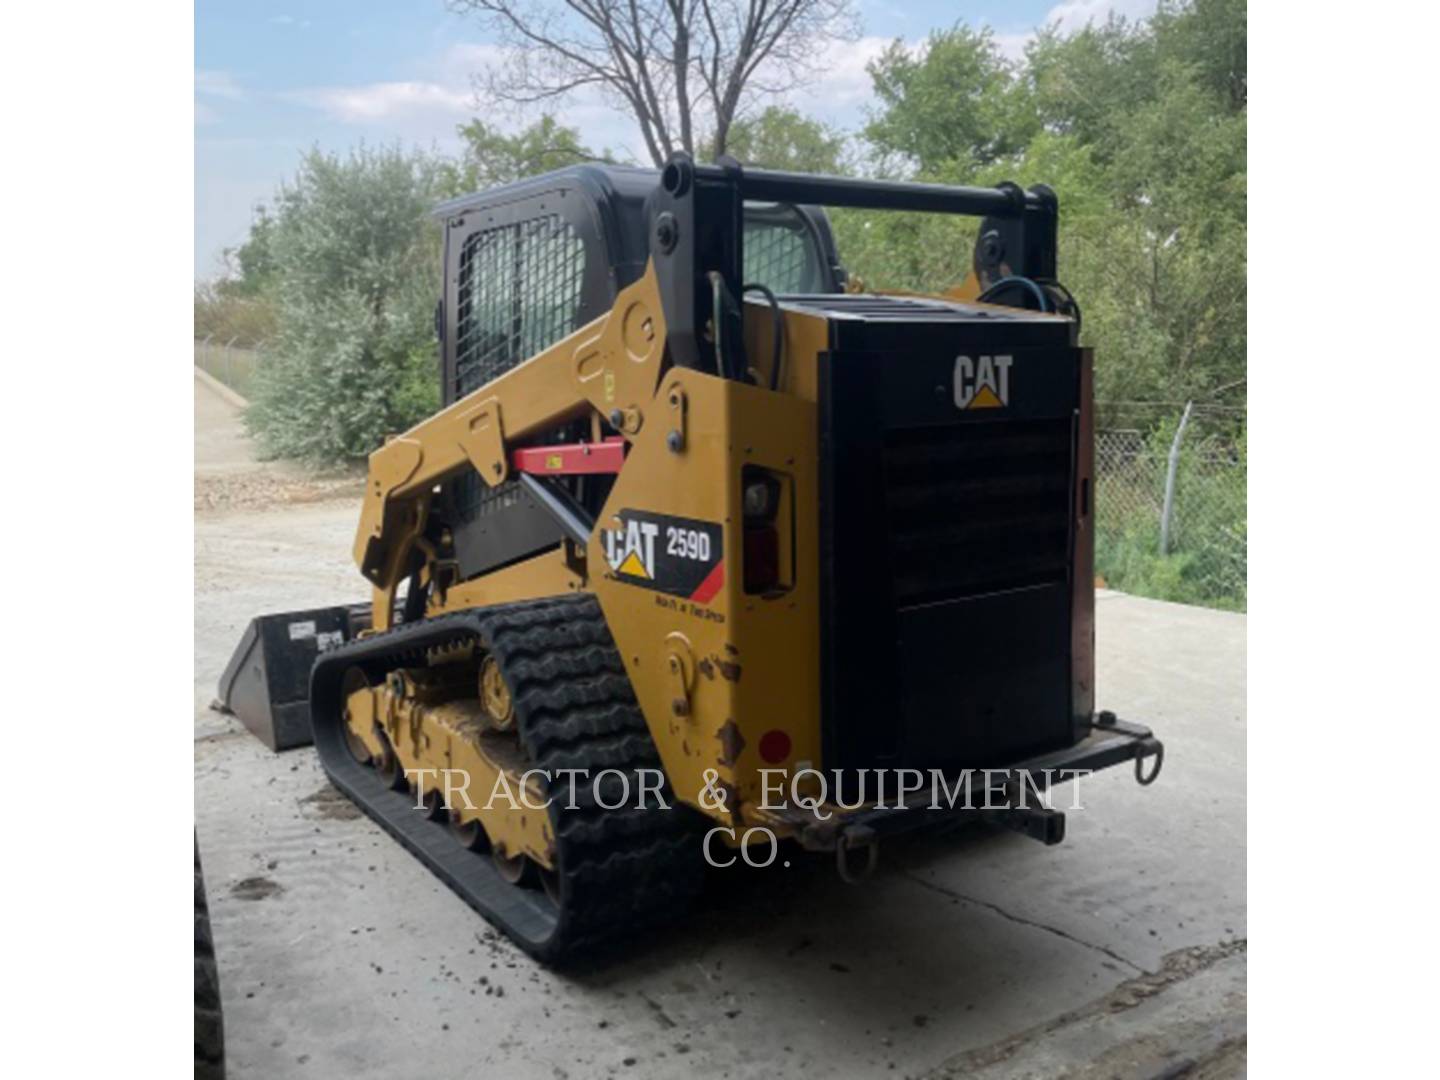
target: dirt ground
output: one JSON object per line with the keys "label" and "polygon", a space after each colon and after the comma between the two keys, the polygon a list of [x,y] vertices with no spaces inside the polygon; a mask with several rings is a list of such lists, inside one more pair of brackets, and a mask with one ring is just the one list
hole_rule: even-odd
{"label": "dirt ground", "polygon": [[364,479],[362,470],[315,472],[287,462],[261,462],[254,443],[245,432],[238,409],[213,389],[197,372],[195,391],[195,510],[266,509],[297,503],[311,503],[331,498],[359,498]]}
{"label": "dirt ground", "polygon": [[798,859],[788,868],[717,872],[695,916],[599,972],[561,976],[534,965],[329,786],[309,749],[273,755],[231,719],[208,709],[220,671],[252,614],[360,599],[365,593],[349,556],[357,514],[355,482],[257,464],[230,408],[197,382],[195,766],[196,825],[211,898],[232,1078],[504,1075],[509,1078],[721,1076],[1120,1077],[1244,1075],[1246,1027],[1245,798],[1245,617],[1105,593],[1097,606],[1101,705],[1155,727],[1168,746],[1164,775],[1142,790],[1125,769],[1092,778],[1063,845],[1049,850],[1017,835],[970,831],[889,844],[876,877],[860,887],[841,884],[827,861]]}

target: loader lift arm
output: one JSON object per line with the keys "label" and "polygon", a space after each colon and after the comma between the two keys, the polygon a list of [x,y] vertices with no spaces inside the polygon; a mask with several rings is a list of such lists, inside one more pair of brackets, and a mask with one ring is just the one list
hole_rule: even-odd
{"label": "loader lift arm", "polygon": [[437,483],[458,470],[472,467],[489,487],[496,487],[512,475],[511,448],[516,441],[553,428],[559,423],[593,411],[604,417],[627,438],[639,431],[659,383],[667,334],[653,265],[637,282],[621,291],[612,310],[371,453],[369,476],[354,548],[356,562],[374,589],[374,626],[384,630],[393,624],[394,593],[408,569],[412,548],[423,533],[429,500]]}

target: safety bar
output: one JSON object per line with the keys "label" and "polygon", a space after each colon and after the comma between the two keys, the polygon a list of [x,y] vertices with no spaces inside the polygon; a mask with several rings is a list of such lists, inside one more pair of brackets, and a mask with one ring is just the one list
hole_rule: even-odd
{"label": "safety bar", "polygon": [[922,211],[984,217],[1017,218],[1028,210],[1053,210],[1057,199],[1047,186],[1037,185],[1027,192],[1014,183],[1005,182],[991,188],[841,177],[739,167],[735,162],[708,166],[677,157],[664,168],[660,184],[671,196],[685,196],[692,182],[731,182],[742,198],[749,201],[805,204],[866,209]]}
{"label": "safety bar", "polygon": [[1054,197],[1047,187],[1038,186],[1027,193],[1015,184],[1006,182],[993,188],[943,185],[882,180],[869,180],[823,175],[810,175],[746,168],[742,173],[741,191],[744,198],[753,201],[816,204],[824,206],[884,210],[904,210],[1008,218],[1021,216],[1027,208],[1044,209],[1054,203]]}
{"label": "safety bar", "polygon": [[1005,277],[1018,276],[1044,281],[1054,279],[1058,206],[1054,192],[1040,184],[1027,191],[1009,182],[986,188],[850,178],[745,168],[733,158],[723,157],[714,164],[697,164],[687,153],[675,152],[663,168],[655,197],[651,203],[650,246],[667,326],[667,345],[673,364],[740,379],[748,369],[743,344],[744,205],[746,201],[943,213],[982,218],[973,256],[973,270],[983,291]]}

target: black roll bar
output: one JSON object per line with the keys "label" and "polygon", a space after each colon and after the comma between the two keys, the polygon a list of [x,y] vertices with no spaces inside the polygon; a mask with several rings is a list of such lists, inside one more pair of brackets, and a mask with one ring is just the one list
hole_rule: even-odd
{"label": "black roll bar", "polygon": [[[990,188],[837,177],[745,168],[733,158],[723,157],[714,165],[696,164],[689,155],[678,151],[666,162],[651,208],[650,252],[657,270],[667,323],[671,357],[676,364],[737,378],[747,369],[740,343],[743,251],[743,205],[747,201],[850,208],[944,213],[982,218],[973,256],[973,267],[983,289],[1010,275],[1042,280],[1054,280],[1058,206],[1053,190],[1039,184],[1026,191],[1009,181]],[[716,341],[725,341],[727,356],[717,355]]]}
{"label": "black roll bar", "polygon": [[[815,204],[830,207],[946,213],[979,217],[1020,217],[1028,207],[1039,210],[1045,208],[1047,188],[1027,193],[1014,183],[1003,183],[992,188],[944,185],[903,181],[873,180],[744,168],[738,177],[742,199],[761,202]],[[711,171],[709,166],[695,166],[696,170]]]}

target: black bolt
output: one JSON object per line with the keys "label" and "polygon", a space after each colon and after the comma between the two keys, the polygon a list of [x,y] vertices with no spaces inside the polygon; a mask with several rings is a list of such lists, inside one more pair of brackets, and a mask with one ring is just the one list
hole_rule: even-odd
{"label": "black bolt", "polygon": [[678,430],[672,430],[667,433],[666,440],[667,446],[671,452],[679,453],[683,446],[683,438],[681,434]]}
{"label": "black bolt", "polygon": [[655,229],[655,240],[662,253],[670,253],[675,247],[678,241],[678,222],[674,215],[668,211],[660,214],[656,220]]}
{"label": "black bolt", "polygon": [[623,428],[624,416],[623,411],[617,408],[612,410],[609,415],[609,421],[615,428],[619,429]]}

